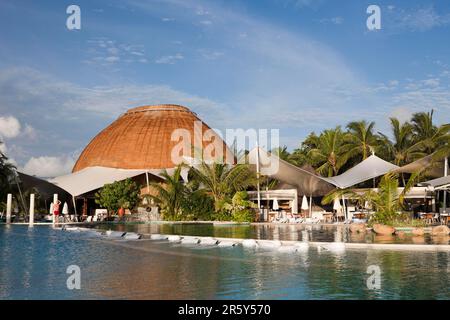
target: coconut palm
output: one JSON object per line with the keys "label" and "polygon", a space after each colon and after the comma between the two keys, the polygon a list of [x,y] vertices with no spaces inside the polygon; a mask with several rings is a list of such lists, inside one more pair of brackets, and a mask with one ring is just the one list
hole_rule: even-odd
{"label": "coconut palm", "polygon": [[237,191],[242,191],[257,184],[257,179],[256,174],[250,170],[249,166],[245,164],[238,164],[234,166],[231,166],[227,164],[219,163],[207,164],[204,162],[197,168],[192,168],[191,172],[194,179],[199,182],[209,195],[213,198],[216,212],[221,212],[225,204]]}
{"label": "coconut palm", "polygon": [[362,194],[358,194],[351,189],[338,189],[331,192],[324,197],[321,204],[329,204],[337,198],[344,196],[350,199],[355,199],[359,204],[363,206],[367,204],[375,210],[374,214],[371,218],[371,222],[374,222],[386,224],[393,224],[400,217],[399,213],[404,209],[404,202],[405,196],[411,189],[418,180],[423,171],[418,171],[413,173],[402,191],[399,191],[399,176],[395,173],[387,173],[382,177],[378,186],[377,191],[372,190],[372,189]]}
{"label": "coconut palm", "polygon": [[281,159],[287,161],[289,161],[290,154],[287,150],[287,146],[283,146],[283,147],[274,148],[272,151],[273,155],[274,154]]}
{"label": "coconut palm", "polygon": [[155,201],[160,206],[164,218],[170,220],[179,220],[181,215],[183,214],[183,208],[185,204],[186,187],[181,176],[182,167],[179,165],[171,176],[165,169],[160,175],[165,179],[164,183],[151,182],[150,186],[155,190],[156,194],[147,196]]}
{"label": "coconut palm", "polygon": [[450,132],[450,125],[449,123],[438,126],[434,125],[433,120],[433,116],[434,110],[431,110],[431,112],[424,112],[416,113],[412,116],[413,138],[416,143],[420,145],[421,151],[422,149],[424,155],[431,154],[437,150],[441,149],[440,153],[441,152],[445,153],[446,146],[449,140],[448,135]]}
{"label": "coconut palm", "polygon": [[419,158],[424,156],[424,154],[421,150],[421,144],[413,141],[413,126],[408,122],[402,123],[396,118],[390,118],[391,126],[393,137],[392,143],[387,136],[382,133],[378,133],[383,137],[384,144],[388,146],[390,152],[396,165],[401,166],[411,162]]}
{"label": "coconut palm", "polygon": [[330,177],[338,174],[341,167],[344,166],[348,159],[348,146],[345,140],[345,133],[341,130],[340,125],[334,129],[323,131],[320,136],[315,139],[313,148],[309,150],[308,155],[311,159],[312,164],[320,174]]}
{"label": "coconut palm", "polygon": [[348,144],[349,149],[348,152],[348,157],[351,158],[355,157],[364,160],[373,152],[375,152],[380,144],[380,140],[378,135],[373,132],[375,124],[375,122],[368,122],[364,120],[362,121],[357,121],[351,122],[347,125],[348,133],[346,137]]}

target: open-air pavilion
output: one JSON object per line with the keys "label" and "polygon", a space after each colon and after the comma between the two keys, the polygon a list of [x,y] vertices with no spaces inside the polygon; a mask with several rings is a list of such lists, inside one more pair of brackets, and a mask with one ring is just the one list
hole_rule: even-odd
{"label": "open-air pavilion", "polygon": [[[313,198],[322,197],[334,189],[345,189],[355,187],[364,182],[372,180],[389,172],[400,173],[412,173],[418,170],[427,170],[428,176],[444,176],[444,161],[437,162],[433,161],[431,156],[420,159],[404,167],[397,166],[380,158],[373,154],[366,159],[342,174],[332,177],[323,177],[315,173],[313,169],[305,167],[299,168],[258,147],[251,150],[248,155],[248,161],[260,176],[267,176],[281,182],[276,190],[268,190],[262,186],[256,191],[250,193],[251,199],[258,202],[259,207],[267,208],[270,212],[271,207],[264,204],[265,200],[269,204],[275,201],[285,200],[289,201],[289,212],[294,215],[299,211],[298,203],[302,202],[302,209],[307,207],[308,217],[314,217],[318,207],[314,207]],[[419,203],[434,211],[436,207],[435,196],[429,186],[440,182],[439,188],[449,188],[449,184],[445,184],[450,178],[445,177],[429,181],[429,185],[425,183],[417,187],[412,188],[406,195],[405,199],[412,205]],[[342,209],[346,219],[351,219],[353,215],[359,213],[354,206],[350,204],[351,199],[336,199],[332,209]],[[369,189],[354,189],[354,191],[361,193]],[[305,196],[309,200],[305,206]],[[297,197],[297,202],[291,199]],[[400,193],[404,188],[399,188]],[[318,211],[325,211],[319,208]],[[373,185],[373,190],[377,190]]]}

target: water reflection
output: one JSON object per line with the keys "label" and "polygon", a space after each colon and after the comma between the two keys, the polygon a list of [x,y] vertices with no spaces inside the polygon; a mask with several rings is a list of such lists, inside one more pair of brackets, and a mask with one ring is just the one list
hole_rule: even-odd
{"label": "water reflection", "polygon": [[[450,284],[450,252],[392,252],[380,250],[349,250],[338,252],[323,250],[319,254],[315,246],[304,252],[293,254],[261,249],[203,247],[172,244],[166,241],[119,241],[89,238],[82,233],[64,232],[45,227],[36,227],[32,230],[18,226],[7,228],[0,226],[0,298],[5,299],[113,299],[340,299],[450,299],[448,288]],[[301,230],[288,226],[277,230],[280,236],[285,232],[303,239],[303,234],[311,232],[313,238],[318,235],[314,232],[326,233],[331,230],[331,237],[352,237],[344,227],[341,233],[331,229],[319,229],[315,225]],[[69,264],[79,265],[82,272],[82,290],[67,290],[66,285],[67,276],[65,270]],[[381,268],[382,286],[380,290],[369,290],[366,285],[368,265],[377,265]],[[243,229],[218,229],[209,227],[208,232],[232,234],[238,237],[251,234],[253,228],[249,226]],[[274,226],[259,229],[260,234],[269,235]],[[160,228],[153,225],[143,225],[138,228],[152,228],[152,232],[160,232]],[[120,226],[126,230],[131,226]]]}
{"label": "water reflection", "polygon": [[448,236],[442,237],[432,237],[428,233],[424,236],[414,236],[409,233],[405,233],[400,237],[396,235],[388,236],[379,236],[371,232],[361,233],[350,232],[348,225],[303,225],[281,224],[237,225],[190,224],[126,224],[115,225],[111,224],[109,225],[100,225],[99,228],[106,229],[114,229],[122,231],[131,231],[143,233],[155,233],[219,237],[264,239],[275,240],[310,241],[317,242],[331,242],[335,241],[339,242],[362,243],[374,243],[423,244],[450,244],[450,239]]}

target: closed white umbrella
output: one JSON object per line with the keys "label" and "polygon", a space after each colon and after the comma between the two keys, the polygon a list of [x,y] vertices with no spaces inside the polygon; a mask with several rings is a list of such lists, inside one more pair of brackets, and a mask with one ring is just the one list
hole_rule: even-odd
{"label": "closed white umbrella", "polygon": [[69,213],[68,208],[68,206],[66,202],[65,202],[63,206],[62,213],[63,215],[67,215]]}
{"label": "closed white umbrella", "polygon": [[308,210],[309,208],[307,197],[304,195],[302,199],[301,209],[304,210]]}
{"label": "closed white umbrella", "polygon": [[341,206],[340,202],[338,198],[335,198],[334,200],[333,209],[337,211],[341,210]]}
{"label": "closed white umbrella", "polygon": [[279,208],[279,206],[277,198],[276,197],[273,201],[273,210],[278,210]]}

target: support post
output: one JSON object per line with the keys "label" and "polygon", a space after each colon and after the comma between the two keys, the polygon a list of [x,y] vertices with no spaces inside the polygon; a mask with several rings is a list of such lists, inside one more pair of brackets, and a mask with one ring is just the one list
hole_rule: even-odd
{"label": "support post", "polygon": [[147,193],[150,194],[150,190],[149,179],[148,171],[146,171],[146,181],[147,189]]}
{"label": "support post", "polygon": [[11,223],[11,219],[12,205],[12,194],[8,194],[7,196],[7,200],[6,217],[6,223],[9,224]]}
{"label": "support post", "polygon": [[258,141],[256,141],[256,162],[257,178],[257,198],[258,212],[259,216],[261,212],[261,204],[260,185],[260,175],[259,156],[259,150]]}
{"label": "support post", "polygon": [[[54,194],[53,197],[53,201],[54,207],[55,205],[58,201],[58,194]],[[52,221],[54,225],[56,223],[55,214],[55,209],[52,214]]]}
{"label": "support post", "polygon": [[35,194],[30,194],[30,198],[29,215],[29,227],[33,227],[34,223],[35,204]]}
{"label": "support post", "polygon": [[344,195],[342,195],[343,207],[345,219],[346,222],[348,218],[346,207],[345,200],[345,199]]}
{"label": "support post", "polygon": [[310,195],[309,208],[309,218],[312,218],[312,195]]}
{"label": "support post", "polygon": [[[443,213],[446,214],[447,203],[447,190],[444,189],[443,200],[444,204]],[[448,176],[448,157],[446,157],[444,163],[444,177]]]}

